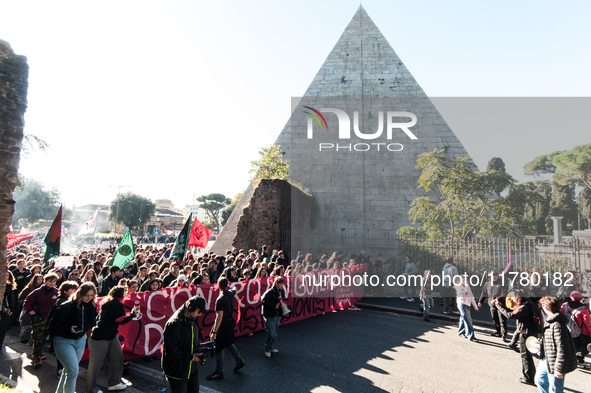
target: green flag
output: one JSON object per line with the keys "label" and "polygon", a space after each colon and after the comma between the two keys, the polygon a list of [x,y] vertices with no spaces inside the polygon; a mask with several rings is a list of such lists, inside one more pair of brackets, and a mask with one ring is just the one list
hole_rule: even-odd
{"label": "green flag", "polygon": [[132,237],[129,228],[124,235],[115,254],[113,258],[108,265],[111,267],[116,266],[122,269],[135,257],[135,252]]}
{"label": "green flag", "polygon": [[185,223],[183,228],[179,234],[176,240],[172,251],[169,259],[173,258],[178,259],[183,259],[186,252],[188,246],[189,236],[189,224],[191,221],[191,213]]}
{"label": "green flag", "polygon": [[62,220],[62,206],[60,206],[59,210],[44,240],[45,248],[44,252],[43,267],[49,262],[55,258],[59,257],[60,253],[61,228]]}

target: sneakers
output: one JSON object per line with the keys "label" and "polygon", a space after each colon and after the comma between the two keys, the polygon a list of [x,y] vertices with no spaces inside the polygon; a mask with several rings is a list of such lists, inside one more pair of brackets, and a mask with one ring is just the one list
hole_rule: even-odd
{"label": "sneakers", "polygon": [[271,353],[277,353],[280,351],[278,349],[274,348],[271,350]]}
{"label": "sneakers", "polygon": [[44,360],[48,357],[44,355],[40,355],[38,358],[41,360]]}
{"label": "sneakers", "polygon": [[488,334],[493,337],[501,337],[500,333],[496,332]]}
{"label": "sneakers", "polygon": [[268,358],[272,357],[271,356],[271,352],[265,351],[265,356]]}
{"label": "sneakers", "polygon": [[529,385],[535,386],[535,384],[534,383],[523,378],[517,378],[517,381],[524,384]]}
{"label": "sneakers", "polygon": [[109,386],[108,389],[110,391],[117,391],[126,389],[128,387],[127,385],[123,383],[119,383],[119,384],[113,386]]}
{"label": "sneakers", "polygon": [[38,357],[34,357],[32,361],[32,366],[35,368],[39,368],[42,364],[42,359],[41,359]]}
{"label": "sneakers", "polygon": [[206,377],[207,380],[217,380],[225,378],[222,372],[214,371],[214,372]]}
{"label": "sneakers", "polygon": [[509,344],[508,347],[509,349],[519,352],[519,351],[516,344]]}
{"label": "sneakers", "polygon": [[508,338],[506,336],[502,336],[502,341],[506,343],[507,342],[509,342]]}
{"label": "sneakers", "polygon": [[402,296],[399,298],[402,300],[406,300],[406,297]]}
{"label": "sneakers", "polygon": [[445,312],[447,311],[442,312],[446,315],[449,315],[450,314],[449,311]]}
{"label": "sneakers", "polygon": [[415,299],[411,297],[407,297],[409,298],[406,298],[407,302],[415,302]]}
{"label": "sneakers", "polygon": [[427,322],[431,322],[430,321],[429,317],[423,317],[423,320]]}
{"label": "sneakers", "polygon": [[243,367],[245,366],[245,362],[241,357],[238,361],[237,359],[236,365],[233,371],[235,373]]}

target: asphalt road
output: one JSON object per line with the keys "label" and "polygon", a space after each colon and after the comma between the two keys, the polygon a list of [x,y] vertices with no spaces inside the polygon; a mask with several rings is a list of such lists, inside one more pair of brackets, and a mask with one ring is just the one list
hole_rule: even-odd
{"label": "asphalt road", "polygon": [[[276,346],[281,351],[269,359],[264,356],[264,331],[249,337],[239,337],[235,343],[247,363],[240,373],[233,374],[234,363],[227,351],[223,381],[207,381],[204,377],[215,369],[215,358],[199,370],[202,386],[229,393],[274,392],[278,391],[303,392],[537,392],[536,388],[520,384],[516,380],[521,374],[521,362],[519,354],[508,349],[500,339],[487,336],[492,330],[476,328],[476,334],[481,343],[472,343],[457,335],[457,325],[449,323],[424,322],[420,318],[373,311],[344,311],[315,317],[293,324],[280,327]],[[578,370],[567,375],[566,386],[570,392],[591,392],[591,372]],[[145,363],[157,370],[156,362]]]}
{"label": "asphalt road", "polygon": [[[476,328],[476,336],[481,343],[472,343],[456,334],[457,328],[455,324],[444,322],[425,322],[417,317],[365,310],[357,311],[347,310],[315,317],[296,323],[280,327],[277,348],[281,351],[268,360],[264,355],[265,332],[256,333],[253,337],[240,337],[235,342],[247,363],[240,373],[233,374],[234,362],[227,352],[224,381],[207,381],[204,377],[215,369],[215,359],[209,359],[207,366],[198,367],[202,386],[226,393],[255,392],[439,392],[537,392],[536,388],[522,385],[515,380],[521,376],[521,363],[519,354],[507,349],[500,339],[486,336],[491,330]],[[28,359],[23,357],[10,360],[8,353],[0,364],[0,373],[7,376],[11,373],[42,393],[54,392],[57,382],[53,367],[44,365],[41,370],[31,370]],[[141,359],[133,362],[149,369],[146,378],[128,374],[127,378],[134,386],[125,392],[160,392],[167,384],[162,384],[159,360],[150,362]],[[591,372],[578,370],[566,376],[567,392],[591,392]],[[85,381],[80,377],[76,391],[83,392]],[[7,337],[16,348],[21,344]]]}

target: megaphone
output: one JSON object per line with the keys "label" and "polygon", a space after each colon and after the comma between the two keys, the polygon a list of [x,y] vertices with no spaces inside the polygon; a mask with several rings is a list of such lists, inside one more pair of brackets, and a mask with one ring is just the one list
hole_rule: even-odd
{"label": "megaphone", "polygon": [[288,308],[287,304],[283,303],[282,308],[282,316],[284,316],[292,311]]}
{"label": "megaphone", "polygon": [[540,343],[536,336],[531,336],[526,339],[526,340],[525,344],[528,351],[532,354],[538,355],[540,351]]}
{"label": "megaphone", "polygon": [[591,343],[587,345],[587,349],[590,353],[591,352]]}

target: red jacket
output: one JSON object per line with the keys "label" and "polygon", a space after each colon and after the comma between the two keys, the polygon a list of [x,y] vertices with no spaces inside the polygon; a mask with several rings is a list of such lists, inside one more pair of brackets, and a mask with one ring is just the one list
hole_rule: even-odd
{"label": "red jacket", "polygon": [[47,318],[56,302],[58,295],[58,289],[54,287],[49,289],[46,285],[43,285],[31,292],[26,298],[23,304],[23,307],[27,313],[32,312],[36,306],[36,314],[42,319]]}
{"label": "red jacket", "polygon": [[[581,329],[581,334],[584,335],[591,336],[591,317],[590,312],[586,305],[580,304],[571,304],[574,302],[568,302],[570,311],[572,313],[577,324]],[[565,303],[564,303],[561,310],[564,314],[565,310]],[[576,311],[575,312],[575,308],[582,307],[580,306],[585,307],[580,310]]]}

